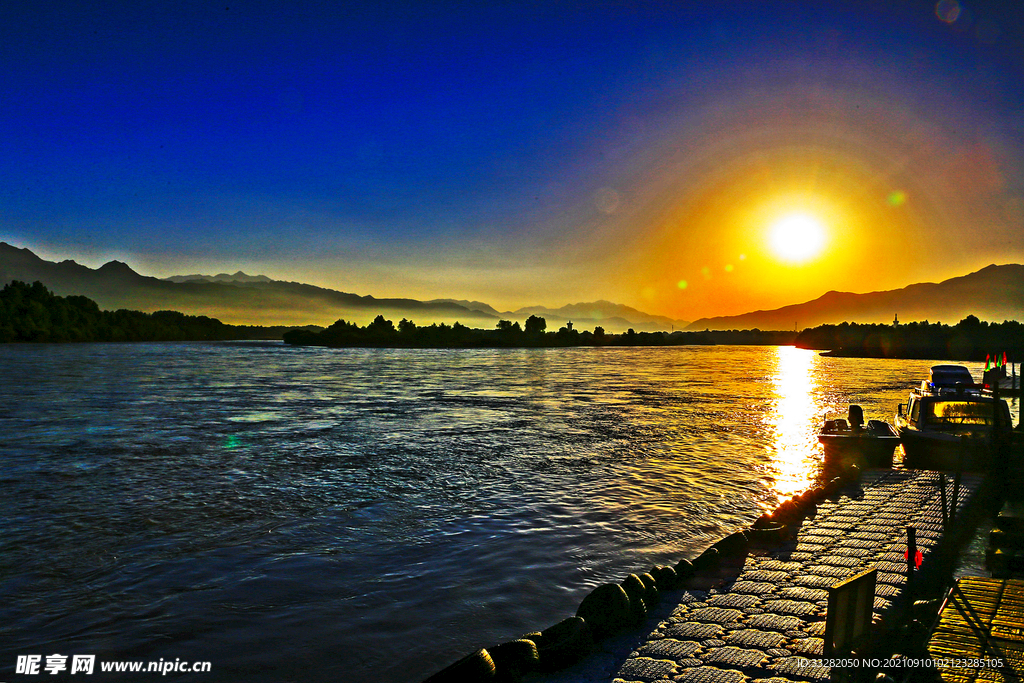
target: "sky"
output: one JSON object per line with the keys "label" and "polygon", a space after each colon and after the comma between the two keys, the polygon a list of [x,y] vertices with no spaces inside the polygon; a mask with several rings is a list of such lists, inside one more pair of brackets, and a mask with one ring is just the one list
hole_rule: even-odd
{"label": "sky", "polygon": [[[773,308],[814,298],[829,290],[868,292],[962,275],[991,263],[1024,263],[1024,4],[991,0],[603,2],[164,2],[129,2],[0,4],[0,239],[48,258],[96,266],[116,258],[151,276],[243,271],[370,295],[481,300],[502,310],[604,299],[684,320]],[[773,244],[772,234],[788,228],[789,247]]]}

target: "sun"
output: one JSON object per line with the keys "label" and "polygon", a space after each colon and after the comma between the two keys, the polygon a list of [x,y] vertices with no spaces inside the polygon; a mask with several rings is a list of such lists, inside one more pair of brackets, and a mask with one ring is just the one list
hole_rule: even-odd
{"label": "sun", "polygon": [[805,262],[814,258],[822,251],[826,240],[824,227],[820,221],[811,215],[802,213],[792,213],[783,216],[772,224],[769,231],[768,240],[772,251],[780,259],[788,262],[797,263]]}

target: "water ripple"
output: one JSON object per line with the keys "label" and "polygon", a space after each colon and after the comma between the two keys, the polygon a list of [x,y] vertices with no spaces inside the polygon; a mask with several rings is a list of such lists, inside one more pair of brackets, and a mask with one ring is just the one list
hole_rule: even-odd
{"label": "water ripple", "polygon": [[889,418],[906,388],[925,375],[930,362],[829,359],[791,348],[653,348],[493,350],[331,350],[250,344],[9,345],[0,348],[0,434],[0,511],[6,532],[0,540],[0,627],[6,662],[18,654],[95,654],[101,659],[187,659],[213,662],[208,681],[357,680],[417,681],[470,649],[545,626],[571,613],[589,587],[699,551],[814,478],[820,453],[812,435],[823,417],[844,414],[848,401],[860,402],[870,418]]}

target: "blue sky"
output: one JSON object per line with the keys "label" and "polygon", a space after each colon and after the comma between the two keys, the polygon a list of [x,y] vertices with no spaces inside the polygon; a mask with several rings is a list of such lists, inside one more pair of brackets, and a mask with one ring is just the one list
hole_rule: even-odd
{"label": "blue sky", "polygon": [[[51,258],[72,258],[92,266],[119,257],[148,275],[245,270],[368,294],[483,299],[500,307],[606,298],[683,319],[792,303],[834,288],[868,292],[1024,258],[1022,169],[1024,82],[1024,10],[995,2],[823,2],[247,3],[8,3],[0,17],[0,238]],[[836,257],[795,270],[760,253],[754,229],[734,213],[785,201],[857,213],[857,218],[826,220],[833,248],[862,238],[866,247],[930,245],[929,253],[885,260],[865,278],[864,262]],[[908,198],[897,214],[883,200],[898,190]],[[879,183],[875,196],[859,196],[858,188]]]}

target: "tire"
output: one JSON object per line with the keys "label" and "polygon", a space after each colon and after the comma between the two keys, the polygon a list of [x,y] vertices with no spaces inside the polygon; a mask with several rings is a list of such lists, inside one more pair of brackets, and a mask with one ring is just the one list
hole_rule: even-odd
{"label": "tire", "polygon": [[659,591],[666,591],[675,590],[677,583],[677,574],[673,568],[659,565],[654,567],[649,573],[654,577]]}
{"label": "tire", "polygon": [[710,547],[693,561],[693,567],[695,571],[702,571],[717,568],[720,563],[721,557],[718,548]]}
{"label": "tire", "polygon": [[646,592],[646,588],[640,578],[635,574],[630,574],[621,584],[629,598],[630,602],[632,621],[632,625],[639,625],[644,621],[647,611],[647,607],[644,598]]}
{"label": "tire", "polygon": [[627,627],[632,621],[630,598],[622,586],[618,584],[604,584],[594,589],[581,603],[575,615],[583,619],[591,628],[595,640],[600,640]]}
{"label": "tire", "polygon": [[524,675],[537,669],[539,665],[539,655],[536,643],[529,639],[519,639],[488,648],[496,670],[496,681],[503,683],[513,683],[521,680]]}
{"label": "tire", "polygon": [[593,650],[594,644],[592,632],[586,621],[579,617],[570,617],[544,630],[536,643],[539,657],[539,670],[547,672],[556,671],[575,663],[585,657]]}
{"label": "tire", "polygon": [[477,683],[481,681],[494,681],[496,674],[495,663],[486,649],[480,649],[465,657],[428,678],[423,683]]}

